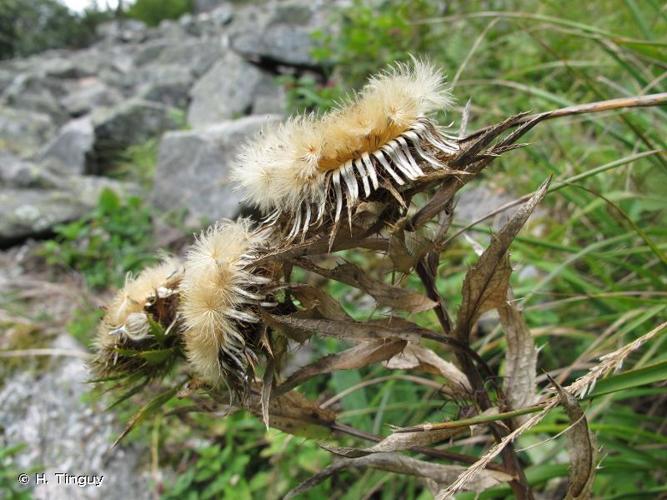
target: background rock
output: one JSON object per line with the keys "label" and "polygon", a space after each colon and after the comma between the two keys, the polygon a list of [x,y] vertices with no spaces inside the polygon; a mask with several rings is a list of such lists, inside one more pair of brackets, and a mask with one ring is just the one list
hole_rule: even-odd
{"label": "background rock", "polygon": [[323,20],[321,16],[315,16],[315,9],[317,2],[310,3],[298,2],[284,2],[275,5],[274,9],[264,11],[259,15],[250,15],[236,26],[230,38],[232,48],[237,52],[250,60],[286,64],[284,65],[312,67],[318,65],[311,55],[311,51],[314,47],[310,34]]}
{"label": "background rock", "polygon": [[230,168],[241,144],[250,136],[258,131],[261,127],[279,121],[279,116],[250,116],[236,120],[232,120],[208,127],[189,131],[170,132],[165,135],[160,145],[152,201],[159,210],[169,211],[182,206],[187,209],[191,220],[198,222],[202,219],[214,221],[222,217],[233,218],[239,212],[240,193],[233,189],[229,178]]}
{"label": "background rock", "polygon": [[[110,444],[119,432],[113,413],[104,411],[104,402],[84,403],[81,398],[89,391],[89,373],[83,359],[72,357],[54,358],[47,373],[41,375],[23,371],[8,380],[0,390],[0,429],[4,430],[0,443],[25,443],[25,452],[18,456],[17,465],[24,470],[30,470],[40,463],[40,472],[45,472],[48,483],[35,486],[31,498],[57,500],[108,498],[113,499],[151,499],[148,474],[137,473],[141,451],[132,446],[121,446],[109,453]],[[57,485],[55,472],[66,472],[78,474],[94,474],[104,476],[100,487],[89,486],[82,488],[75,485]],[[72,338],[65,334],[58,337],[52,347],[75,352],[83,352]]]}
{"label": "background rock", "polygon": [[110,107],[117,103],[122,99],[122,95],[118,90],[111,88],[95,77],[81,79],[77,81],[73,89],[66,95],[62,99],[62,104],[66,112],[71,116],[79,116],[89,112],[93,109],[100,107]]}
{"label": "background rock", "polygon": [[[191,92],[192,99],[188,112],[188,123],[195,127],[213,124],[228,119],[250,114],[254,111],[253,106],[261,91],[276,86],[271,75],[262,71],[254,65],[246,61],[236,54],[229,52],[219,61],[196,83]],[[279,102],[272,102],[274,109],[268,109],[264,104],[262,112],[279,112],[285,106]]]}
{"label": "background rock", "polygon": [[94,154],[94,163],[90,165],[89,171],[95,173],[103,172],[106,164],[114,159],[129,146],[142,143],[153,137],[161,135],[166,130],[180,128],[181,124],[179,115],[171,107],[135,98],[120,104],[112,108],[97,110],[93,117],[93,122],[95,139],[93,148]]}
{"label": "background rock", "polygon": [[5,150],[23,157],[27,157],[36,152],[53,134],[55,130],[55,126],[50,116],[46,114],[23,110],[19,110],[0,106],[0,150]]}
{"label": "background rock", "polygon": [[89,116],[85,116],[71,121],[62,127],[57,136],[48,143],[39,155],[40,161],[47,162],[52,169],[70,174],[84,174],[86,166],[86,158],[92,149],[94,138],[94,134],[92,122]]}
{"label": "background rock", "polygon": [[[253,115],[286,113],[286,92],[276,77],[282,74],[298,74],[305,69],[318,71],[311,56],[310,32],[325,23],[330,2],[298,0],[263,0],[259,2],[230,2],[214,0],[199,2],[194,13],[152,28],[134,20],[114,21],[98,26],[99,40],[83,50],[52,50],[21,59],[0,62],[0,190],[5,190],[5,241],[20,241],[20,237],[49,232],[49,225],[83,214],[90,204],[65,199],[79,188],[90,194],[102,181],[101,177],[116,172],[120,158],[126,164],[133,153],[127,148],[157,140],[166,132],[191,127],[195,130],[169,135],[162,143],[155,192],[156,205],[163,209],[188,209],[194,217],[206,216],[212,219],[236,213],[238,198],[218,178],[233,159],[235,141],[256,128],[263,119]],[[47,203],[54,202],[53,213],[48,213]]]}
{"label": "background rock", "polygon": [[21,241],[28,237],[38,237],[50,233],[54,225],[78,219],[87,214],[96,204],[102,189],[108,187],[121,194],[136,193],[136,186],[104,178],[76,176],[68,178],[52,176],[50,189],[38,189],[34,188],[20,189],[6,187],[0,190],[0,245],[1,249]]}

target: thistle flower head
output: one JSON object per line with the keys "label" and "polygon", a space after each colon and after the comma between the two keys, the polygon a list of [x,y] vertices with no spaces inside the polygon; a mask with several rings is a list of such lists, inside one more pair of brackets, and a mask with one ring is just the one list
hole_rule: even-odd
{"label": "thistle flower head", "polygon": [[305,235],[312,225],[320,223],[327,217],[338,224],[344,204],[350,210],[362,198],[367,198],[385,182],[401,185],[425,175],[420,164],[432,169],[444,168],[443,159],[457,151],[458,146],[428,118],[429,114],[450,105],[450,96],[441,73],[430,64],[413,58],[411,63],[400,63],[371,78],[363,89],[336,109],[319,118],[312,114],[294,118],[272,130],[266,130],[243,148],[233,175],[245,192],[247,200],[277,219],[284,215],[291,227],[287,239],[292,239],[300,234]]}
{"label": "thistle flower head", "polygon": [[97,356],[93,364],[96,371],[102,375],[121,370],[127,363],[134,364],[135,360],[125,359],[120,350],[139,346],[145,341],[150,343],[150,319],[166,328],[174,319],[173,314],[164,312],[169,308],[155,307],[159,303],[168,300],[177,293],[183,273],[183,265],[180,260],[173,258],[165,258],[160,264],[144,269],[136,278],[128,275],[124,287],[118,291],[114,298],[106,308],[106,312],[99,326],[96,340]]}
{"label": "thistle flower head", "polygon": [[257,340],[255,324],[259,322],[257,310],[266,298],[266,287],[272,281],[266,269],[255,266],[256,252],[266,241],[266,232],[252,230],[247,219],[236,222],[227,221],[216,224],[200,235],[187,254],[184,277],[181,286],[180,310],[184,323],[184,338],[187,356],[193,370],[201,378],[212,383],[242,381],[256,362],[256,355],[253,348]]}

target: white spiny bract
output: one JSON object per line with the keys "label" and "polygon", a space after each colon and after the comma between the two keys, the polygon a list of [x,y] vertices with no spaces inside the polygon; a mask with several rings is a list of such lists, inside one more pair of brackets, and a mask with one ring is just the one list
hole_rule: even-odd
{"label": "white spiny bract", "polygon": [[401,186],[426,174],[423,170],[447,168],[439,157],[450,156],[458,150],[457,144],[427,117],[432,113],[450,106],[450,95],[442,74],[431,64],[413,58],[410,64],[398,64],[371,78],[363,89],[338,108],[320,117],[311,114],[292,118],[275,128],[265,130],[251,142],[244,146],[232,175],[245,192],[246,199],[269,215],[266,221],[273,221],[285,215],[289,221],[288,240],[305,234],[311,226],[322,223],[327,214],[337,225],[345,203],[350,216],[352,207],[361,199],[368,197],[385,182]]}
{"label": "white spiny bract", "polygon": [[98,330],[97,344],[100,350],[111,348],[122,342],[137,342],[147,337],[149,330],[149,320],[146,311],[146,305],[156,298],[175,293],[183,273],[182,263],[177,258],[167,258],[159,264],[145,269],[136,277],[128,276],[124,286],[116,295],[107,308]]}
{"label": "white spiny bract", "polygon": [[257,251],[266,240],[266,233],[252,230],[247,219],[236,222],[227,221],[216,224],[201,234],[187,253],[185,271],[181,286],[180,313],[185,325],[184,338],[187,357],[194,372],[205,381],[212,383],[242,380],[256,363],[257,359],[252,347],[247,345],[247,331],[260,320],[255,313],[265,300],[264,288],[271,282],[270,278],[257,274],[253,264]]}

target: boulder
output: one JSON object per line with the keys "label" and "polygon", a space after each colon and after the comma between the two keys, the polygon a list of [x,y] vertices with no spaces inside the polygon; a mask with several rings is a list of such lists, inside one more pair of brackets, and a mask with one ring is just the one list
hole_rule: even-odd
{"label": "boulder", "polygon": [[146,44],[140,49],[135,58],[136,66],[148,70],[147,66],[156,64],[176,66],[189,70],[197,77],[203,74],[219,59],[223,56],[223,47],[219,40],[201,40],[190,38],[184,39],[159,39]]}
{"label": "boulder", "polygon": [[26,189],[6,188],[0,189],[0,248],[8,247],[29,237],[39,237],[50,233],[54,225],[78,219],[95,207],[102,189],[108,187],[121,194],[137,194],[138,188],[134,185],[105,178],[90,176],[61,176],[51,177],[54,189],[30,188]]}
{"label": "boulder", "polygon": [[141,42],[147,38],[147,27],[143,22],[132,19],[124,19],[122,20],[115,20],[104,23],[97,27],[96,31],[98,36],[107,40],[107,42],[116,43],[136,43]]}
{"label": "boulder", "polygon": [[92,122],[89,116],[85,116],[69,122],[61,128],[57,136],[47,144],[38,156],[38,160],[45,163],[54,170],[69,174],[84,174],[86,167],[86,157],[92,150],[94,139],[94,132]]}
{"label": "boulder", "polygon": [[[29,498],[57,500],[71,499],[88,500],[103,498],[110,500],[148,500],[153,497],[150,473],[142,470],[142,459],[149,451],[139,445],[123,443],[109,454],[110,443],[121,433],[122,426],[113,413],[105,410],[110,401],[87,397],[90,390],[90,373],[83,357],[86,352],[71,336],[62,333],[49,347],[80,355],[54,357],[44,362],[41,370],[25,369],[8,377],[0,388],[0,444],[26,444],[15,458],[16,466],[29,472],[38,466],[46,481],[36,485],[31,473],[30,486],[35,488],[28,493]],[[99,486],[89,485],[83,486],[58,484],[57,472],[69,472],[79,475],[91,475],[104,476]],[[0,285],[5,289],[9,283],[0,276]]]}
{"label": "boulder", "polygon": [[73,89],[67,95],[62,98],[61,103],[67,113],[71,116],[80,116],[98,107],[109,107],[114,105],[121,101],[122,97],[121,93],[96,78],[86,78],[77,81]]}
{"label": "boulder", "polygon": [[261,94],[262,98],[261,112],[275,112],[284,109],[284,96],[280,96],[278,91],[274,92],[275,102],[269,103],[266,98],[268,89],[276,85],[273,76],[262,71],[257,67],[247,62],[239,56],[230,52],[220,61],[213,66],[194,86],[191,91],[191,102],[188,111],[188,123],[194,127],[198,127],[216,123],[228,119],[251,114],[255,111],[255,101]]}
{"label": "boulder", "polygon": [[231,46],[234,50],[246,58],[257,62],[266,61],[294,66],[310,67],[318,65],[310,54],[314,46],[311,33],[319,21],[315,16],[310,4],[302,2],[286,2],[276,4],[268,16],[252,14],[240,18],[233,28],[233,32],[230,36]]}
{"label": "boulder", "polygon": [[49,233],[54,225],[80,218],[89,208],[77,199],[71,192],[36,189],[6,189],[0,190],[0,206],[4,207],[0,213],[0,247],[6,247],[31,236],[38,236]]}
{"label": "boulder", "polygon": [[158,65],[152,65],[142,71],[144,83],[139,86],[137,92],[138,97],[147,101],[151,101],[174,107],[180,109],[186,109],[190,98],[189,92],[193,82],[193,74],[187,67],[157,64]]}
{"label": "boulder", "polygon": [[92,173],[103,172],[108,163],[117,158],[118,154],[122,152],[132,145],[140,144],[150,139],[160,135],[167,130],[180,128],[182,119],[173,108],[156,103],[134,98],[120,104],[112,108],[96,110],[93,114],[94,140],[92,160],[89,164],[88,170]]}
{"label": "boulder", "polygon": [[55,126],[52,119],[46,114],[0,106],[0,150],[8,151],[24,158],[31,156],[51,138],[55,131]]}
{"label": "boulder", "polygon": [[229,178],[230,168],[239,150],[240,145],[262,127],[279,121],[279,116],[251,116],[199,129],[166,133],[160,144],[152,201],[158,209],[167,211],[187,209],[191,221],[200,223],[204,220],[213,221],[223,217],[232,218],[239,212],[240,193],[233,189]]}
{"label": "boulder", "polygon": [[53,176],[41,166],[36,165],[32,162],[19,158],[12,154],[6,151],[0,151],[0,188],[50,188],[54,187]]}
{"label": "boulder", "polygon": [[47,114],[55,121],[62,121],[66,119],[66,114],[60,102],[60,98],[66,93],[65,85],[62,80],[41,74],[29,73],[23,73],[17,75],[9,86],[4,91],[2,97],[3,101],[8,105],[18,109]]}

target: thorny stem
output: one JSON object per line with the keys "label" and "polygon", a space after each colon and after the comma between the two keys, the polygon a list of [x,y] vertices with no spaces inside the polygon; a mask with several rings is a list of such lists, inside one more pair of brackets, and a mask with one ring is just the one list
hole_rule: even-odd
{"label": "thorny stem", "polygon": [[[619,98],[566,107],[554,110],[531,115],[526,115],[515,122],[515,125],[521,125],[536,119],[540,122],[545,120],[567,116],[589,113],[594,113],[615,110],[624,108],[649,107],[667,103],[667,92],[647,95]],[[495,126],[487,126],[472,133],[465,138],[464,141],[472,140]]]}
{"label": "thorny stem", "polygon": [[[502,460],[506,469],[515,479],[509,482],[510,485],[517,499],[522,499],[533,500],[533,495],[522,467],[518,458],[513,448],[512,443],[505,447],[501,453]],[[485,411],[493,407],[484,386],[484,380],[481,376],[477,368],[470,358],[460,351],[456,351],[456,356],[473,389],[475,398],[481,410]],[[507,429],[493,422],[490,425],[490,429],[496,441],[501,442],[502,438],[509,433]]]}
{"label": "thorny stem", "polygon": [[[482,170],[499,154],[512,147],[519,138],[539,123],[546,120],[567,116],[608,111],[625,108],[648,107],[667,103],[667,92],[647,95],[614,99],[566,107],[536,114],[523,113],[509,118],[497,124],[481,128],[460,140],[464,146],[459,156],[453,160],[453,167],[458,168],[457,162],[467,165],[466,171],[472,174],[478,173]],[[445,181],[427,204],[411,217],[405,226],[407,230],[414,231],[428,222],[450,202],[458,190],[474,177],[474,174],[464,176],[454,176]],[[483,150],[496,138],[509,129],[514,127],[518,128],[484,154]]]}
{"label": "thorny stem", "polygon": [[[511,443],[501,452],[505,470],[516,479],[510,481],[510,485],[517,498],[531,500],[533,496],[522,467]],[[474,397],[482,411],[489,409],[492,405],[484,385],[484,380],[481,375],[478,368],[464,350],[455,350],[456,356],[473,389]],[[417,271],[429,294],[429,298],[442,305],[442,300],[434,285],[431,287],[432,279],[423,259],[418,263]],[[443,330],[446,334],[452,330],[451,321],[444,307],[440,307],[435,311]],[[496,441],[500,442],[507,433],[506,429],[492,421],[489,426]],[[469,335],[464,339],[458,340],[470,349],[468,341]],[[499,395],[503,399],[500,392],[498,388]],[[483,366],[488,369],[484,362]]]}
{"label": "thorny stem", "polygon": [[417,263],[416,270],[426,290],[427,297],[439,305],[435,308],[435,312],[442,327],[445,335],[449,336],[452,332],[452,323],[449,315],[445,307],[441,296],[438,292],[435,285],[435,276],[437,273],[437,262],[435,266],[429,266],[426,261],[431,256],[431,253]]}

